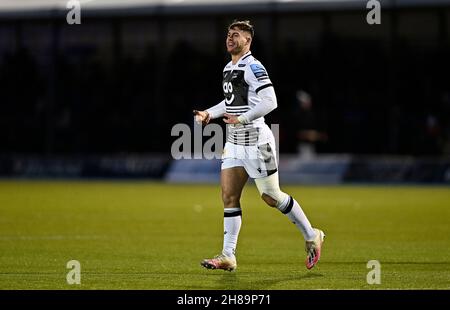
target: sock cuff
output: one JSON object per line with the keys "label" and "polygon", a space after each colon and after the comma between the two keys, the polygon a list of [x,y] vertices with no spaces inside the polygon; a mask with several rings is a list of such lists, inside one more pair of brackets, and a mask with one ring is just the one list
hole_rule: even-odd
{"label": "sock cuff", "polygon": [[242,212],[241,208],[225,208],[224,211],[224,217],[229,217],[242,216]]}
{"label": "sock cuff", "polygon": [[286,202],[282,204],[279,208],[279,209],[283,214],[287,214],[287,213],[291,212],[292,208],[294,204],[294,199],[290,196],[289,195],[287,200],[286,198]]}

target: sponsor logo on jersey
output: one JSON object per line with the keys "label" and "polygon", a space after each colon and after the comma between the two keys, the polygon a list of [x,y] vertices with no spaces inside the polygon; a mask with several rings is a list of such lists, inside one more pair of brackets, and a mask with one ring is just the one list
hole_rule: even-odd
{"label": "sponsor logo on jersey", "polygon": [[257,79],[260,80],[267,79],[268,77],[268,75],[265,69],[262,65],[257,64],[253,64],[251,65],[250,66],[252,71]]}
{"label": "sponsor logo on jersey", "polygon": [[247,65],[245,64],[239,64],[238,67],[245,67]]}

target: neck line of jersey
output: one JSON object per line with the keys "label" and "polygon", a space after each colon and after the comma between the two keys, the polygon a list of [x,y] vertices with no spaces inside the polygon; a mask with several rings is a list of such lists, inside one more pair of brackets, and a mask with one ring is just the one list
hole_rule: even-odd
{"label": "neck line of jersey", "polygon": [[250,50],[244,54],[237,60],[235,64],[234,65],[232,60],[231,63],[232,64],[230,65],[235,66],[241,62],[245,57],[246,59],[246,57],[251,55],[251,50]]}

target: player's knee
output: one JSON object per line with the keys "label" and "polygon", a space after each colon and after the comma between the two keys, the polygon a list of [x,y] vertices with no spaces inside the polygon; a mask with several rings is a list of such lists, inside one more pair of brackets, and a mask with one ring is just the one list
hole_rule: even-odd
{"label": "player's knee", "polygon": [[272,207],[276,208],[277,206],[277,200],[268,195],[264,193],[261,196],[261,197],[265,203],[271,207]]}
{"label": "player's knee", "polygon": [[261,194],[261,197],[266,203],[268,205],[275,208],[279,208],[283,203],[289,195],[288,195],[280,190],[277,191],[275,191]]}
{"label": "player's knee", "polygon": [[276,173],[264,178],[256,179],[255,178],[255,182],[260,193],[261,197],[269,206],[278,208],[286,201],[287,197],[289,197],[286,193],[282,192],[279,186],[278,179],[278,173]]}
{"label": "player's knee", "polygon": [[239,202],[240,198],[239,195],[232,194],[228,193],[222,193],[222,200],[225,208],[238,208],[240,204]]}

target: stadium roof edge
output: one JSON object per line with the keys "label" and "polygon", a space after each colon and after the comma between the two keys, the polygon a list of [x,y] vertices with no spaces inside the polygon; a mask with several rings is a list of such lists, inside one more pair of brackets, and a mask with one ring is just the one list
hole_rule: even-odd
{"label": "stadium roof edge", "polygon": [[[248,13],[307,11],[317,11],[359,9],[366,9],[367,0],[217,0],[213,2],[206,0],[130,0],[125,2],[117,0],[77,0],[81,5],[82,15],[88,17],[144,15],[191,14]],[[0,19],[19,18],[53,18],[64,16],[68,11],[67,6],[70,0],[29,0],[25,2],[20,2],[16,0],[1,0],[0,5]],[[421,7],[450,6],[450,0],[379,0],[382,8]]]}

